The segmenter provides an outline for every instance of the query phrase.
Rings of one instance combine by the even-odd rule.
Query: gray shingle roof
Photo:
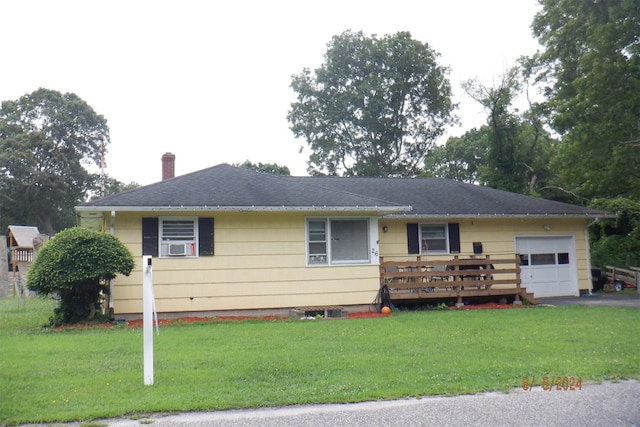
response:
[[[515,216],[550,216],[595,217],[610,216],[604,212],[564,203],[557,202],[439,178],[284,177],[266,174],[223,164],[79,205],[78,210],[118,210],[185,209],[230,210],[268,209],[277,210],[370,210],[381,214],[424,217]]]
[[[317,186],[308,181],[267,174],[223,164],[174,178],[138,188],[85,203],[76,208],[80,210],[143,210],[151,208],[184,208],[240,210],[261,209],[294,210],[299,209],[308,210],[335,209],[362,210],[381,212],[387,212],[407,209],[408,208],[386,200],[379,200],[368,196],[335,189]]]
[[[478,216],[590,216],[595,217],[610,216],[605,212],[570,204],[503,191],[487,187],[479,186],[441,178],[376,178],[356,177],[350,178],[328,177],[302,177],[297,179],[310,181],[319,186],[349,191],[412,206],[413,210],[402,215],[431,217],[455,216],[459,217]]]

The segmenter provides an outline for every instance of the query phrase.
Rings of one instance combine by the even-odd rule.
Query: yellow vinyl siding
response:
[[[499,256],[510,256],[515,254],[515,240],[517,236],[572,236],[575,243],[576,255],[575,264],[577,268],[579,290],[585,290],[589,289],[590,274],[587,256],[587,243],[585,239],[585,229],[588,223],[586,219],[507,219],[503,218],[489,219],[458,219],[452,218],[447,221],[460,224],[460,238],[461,250],[459,254],[451,254],[425,255],[431,259],[449,259],[456,255],[463,257],[473,256],[473,242],[481,242],[483,246],[483,255]],[[415,219],[398,221],[382,219],[379,223],[381,240],[380,245],[380,252],[385,260],[400,260],[415,259],[416,255],[409,255],[407,251],[406,223],[442,223],[442,220],[423,220]],[[389,227],[386,233],[381,230],[385,226]]]
[[[283,269],[272,268],[266,269],[250,268],[244,269],[198,270],[194,269],[182,270],[164,270],[154,260],[153,269],[153,279],[155,285],[176,284],[200,284],[232,283],[234,284],[245,283],[249,284],[254,283],[261,284],[271,282],[281,282],[283,287],[287,282],[295,280],[301,283],[312,281],[319,281],[332,280],[338,278],[342,280],[356,280],[362,278],[378,277],[377,266],[356,266],[324,267],[320,268],[310,267]],[[138,285],[142,283],[142,273],[136,270],[130,277],[119,277],[118,284],[123,285]]]
[[[222,311],[235,310],[248,310],[293,307],[326,306],[336,306],[336,300],[340,301],[339,305],[358,305],[363,304],[363,298],[370,297],[365,304],[372,302],[375,297],[376,291],[370,291],[366,293],[341,291],[337,293],[294,295],[262,295],[258,297],[244,297],[231,294],[223,297],[215,297],[168,299],[162,299],[156,298],[156,307],[159,313]],[[141,313],[142,309],[142,300],[130,299],[118,302],[116,314]]]
[[[190,311],[197,305],[201,311],[218,310],[256,309],[291,307],[314,305],[333,305],[366,304],[371,303],[376,296],[378,285],[378,275],[368,280],[362,278],[352,279],[341,279],[288,283],[279,282],[245,283],[203,283],[159,284],[154,282],[154,290],[158,312],[169,312]],[[142,306],[142,294],[141,285],[119,285],[117,288],[116,313],[140,313]],[[123,307],[138,307],[132,311],[126,311]]]
[[[230,212],[192,212],[184,211],[176,216],[213,217],[215,255],[196,258],[153,258],[153,279],[158,312],[175,312],[262,309],[327,305],[354,305],[369,304],[374,301],[379,287],[379,270],[376,264],[358,265],[306,266],[306,213]],[[386,260],[415,259],[416,255],[409,255],[407,249],[406,224],[412,222],[457,222],[460,226],[461,254],[426,255],[435,259],[449,259],[455,255],[466,257],[473,255],[473,242],[483,242],[483,254],[495,257],[515,257],[515,240],[517,236],[548,236],[557,235],[572,236],[575,242],[579,289],[589,289],[589,275],[585,235],[586,219],[450,219],[446,220],[382,219],[378,221],[379,241],[379,253]],[[137,266],[129,277],[118,276],[114,283],[114,310],[116,314],[140,313],[142,309],[142,273],[139,265],[142,259],[142,217],[165,217],[172,216],[159,212],[137,213],[118,213],[114,220],[115,235],[128,246],[135,258]],[[104,219],[105,229],[110,229],[111,216],[105,213]],[[312,215],[314,217],[336,217],[332,213]]]
[[[319,285],[324,293],[336,294],[344,292],[345,283],[349,284],[350,291],[359,293],[371,291],[366,281],[359,278],[354,279],[325,280],[296,283],[268,282],[256,283],[195,283],[173,284],[157,284],[154,280],[155,294],[157,299],[220,297],[232,295],[240,297],[268,295],[317,295]],[[142,299],[141,285],[120,285],[119,296],[123,299]]]
[[[379,285],[379,269],[375,264],[357,265],[306,267],[305,214],[226,212],[222,213],[180,212],[180,216],[214,217],[214,232],[215,255],[196,258],[153,258],[153,279],[158,312],[203,311],[276,308],[315,305],[346,305],[371,303],[375,298]],[[142,306],[142,273],[138,265],[129,277],[116,277],[114,289],[114,310],[116,314],[140,313]],[[140,265],[142,254],[141,218],[153,216],[171,216],[160,213],[117,213],[115,225],[115,235],[128,246]]]

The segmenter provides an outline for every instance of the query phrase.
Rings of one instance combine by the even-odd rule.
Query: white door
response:
[[[543,297],[579,295],[577,279],[577,266],[575,258],[575,244],[572,236],[546,236],[544,237],[516,237],[516,251],[521,257],[521,273],[522,285],[526,287],[528,292],[533,292],[535,297]]]

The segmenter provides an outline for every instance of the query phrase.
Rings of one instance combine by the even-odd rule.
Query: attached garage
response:
[[[534,237],[516,237],[516,252],[520,254],[521,260],[521,273],[522,285],[526,287],[528,292],[533,292],[536,297],[567,296],[579,296],[575,243],[573,236],[536,236]]]

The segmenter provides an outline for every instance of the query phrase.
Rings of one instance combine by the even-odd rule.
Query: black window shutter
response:
[[[418,223],[409,223],[406,225],[407,231],[408,253],[411,254],[420,254],[420,249],[418,231]]]
[[[199,256],[214,256],[214,218],[199,218],[198,231],[199,229]]]
[[[449,245],[450,253],[460,253],[460,238],[459,223],[448,223],[449,239]]]
[[[149,255],[153,257],[158,257],[158,232],[159,220],[156,216],[151,218],[142,218],[142,255]]]

